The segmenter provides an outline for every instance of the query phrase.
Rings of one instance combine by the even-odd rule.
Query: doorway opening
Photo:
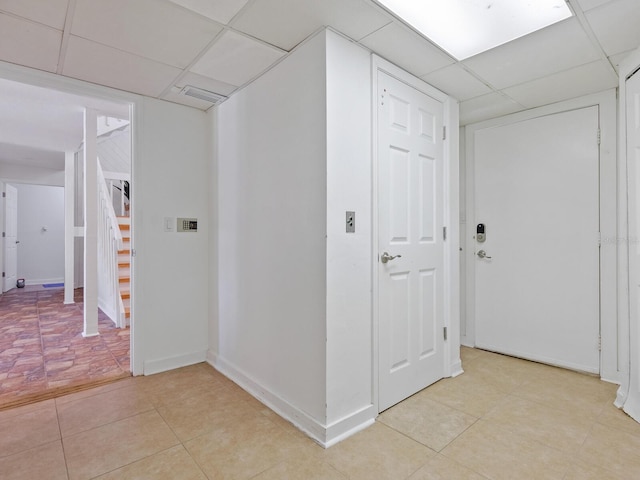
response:
[[[2,230],[16,235],[3,238],[2,270],[5,274],[0,302],[0,409],[52,397],[129,376],[131,371],[131,294],[130,241],[133,228],[130,216],[131,164],[131,104],[83,96],[7,80],[0,79],[0,98],[8,107],[0,113],[1,121],[10,127],[0,132],[0,186],[3,192],[16,190],[15,216],[6,198],[2,210]],[[88,109],[96,113],[97,125],[88,130],[96,131],[94,158],[85,157],[85,113]],[[94,302],[98,304],[96,335],[86,335],[84,305]],[[85,279],[84,246],[98,250],[98,259],[93,278]],[[99,179],[91,187],[84,182],[85,162],[95,162]],[[86,217],[98,219],[98,235],[85,243],[85,221]],[[85,192],[99,196],[98,208],[85,211]],[[87,298],[86,281],[97,286],[97,298]]]

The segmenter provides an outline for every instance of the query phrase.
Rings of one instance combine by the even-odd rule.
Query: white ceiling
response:
[[[465,124],[615,87],[617,87],[617,63],[640,44],[640,0],[567,0],[576,16],[461,62],[454,59],[391,15],[373,0],[0,0],[0,60],[207,110],[212,104],[178,94],[182,87],[191,85],[228,96],[258,76],[318,29],[329,26],[460,100],[461,122]],[[21,106],[12,104],[11,110],[0,109],[0,126],[9,125],[4,117],[18,112]],[[0,86],[0,105],[5,102],[7,87],[3,82]]]

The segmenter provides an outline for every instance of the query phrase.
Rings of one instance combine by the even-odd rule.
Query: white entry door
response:
[[[625,81],[626,101],[625,109],[626,121],[626,140],[629,194],[628,202],[629,236],[630,332],[630,363],[628,384],[623,386],[628,387],[627,398],[624,404],[624,410],[635,419],[640,421],[640,310],[640,241],[637,241],[640,237],[640,71],[637,71]]]
[[[17,272],[17,188],[7,184],[5,186],[6,195],[5,202],[5,240],[4,238],[5,272],[3,286],[3,293],[16,287]]]
[[[379,411],[384,410],[440,379],[444,376],[443,334],[444,316],[443,166],[443,104],[421,92],[379,71],[378,76],[378,223],[379,378]]]
[[[595,373],[599,373],[599,294],[599,184],[598,107],[594,106],[476,131],[474,143],[475,163],[475,233],[479,224],[485,224],[485,243],[475,242],[476,296],[476,343],[478,347],[569,368]]]

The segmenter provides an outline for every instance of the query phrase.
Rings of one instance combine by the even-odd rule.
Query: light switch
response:
[[[174,221],[173,217],[164,217],[164,231],[166,232],[170,232],[174,231]]]

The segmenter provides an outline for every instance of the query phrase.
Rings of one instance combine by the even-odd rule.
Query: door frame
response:
[[[378,235],[379,231],[378,218],[378,140],[377,136],[378,114],[377,104],[378,72],[383,72],[429,96],[443,103],[443,124],[446,129],[446,136],[443,147],[444,181],[444,224],[447,228],[447,239],[444,243],[444,325],[447,329],[447,339],[444,343],[444,366],[443,377],[457,376],[462,373],[460,357],[460,317],[459,234],[459,108],[456,100],[382,58],[372,53],[372,218],[372,288],[373,292],[372,317],[372,353],[372,396],[375,412],[379,411],[378,403],[379,385],[379,291],[378,258],[379,246]]]
[[[626,80],[640,68],[640,47],[626,57],[619,65],[619,111],[618,123],[619,173],[618,177],[619,189],[619,200],[620,238],[625,240],[621,245],[618,257],[619,272],[618,277],[619,287],[618,301],[619,327],[618,331],[619,341],[620,388],[618,390],[615,405],[623,409],[635,419],[640,421],[640,404],[637,397],[629,399],[629,392],[631,381],[630,374],[637,374],[638,368],[638,339],[631,336],[637,335],[639,322],[637,316],[638,294],[637,289],[631,288],[632,284],[636,283],[640,273],[637,265],[631,263],[629,252],[630,242],[639,240],[630,237],[629,226],[629,192],[638,196],[639,192],[631,191],[633,187],[628,180],[626,101],[627,101]],[[635,358],[632,360],[632,351]]]
[[[0,78],[21,83],[64,92],[91,98],[97,101],[103,100],[121,103],[129,105],[131,124],[131,183],[135,182],[136,168],[141,156],[139,152],[139,134],[143,121],[140,114],[143,101],[142,97],[133,93],[129,93],[67,77],[4,62],[0,62]],[[136,264],[132,261],[131,290],[130,352],[130,370],[133,375],[142,375],[144,371],[144,342],[143,322],[135,317],[136,308],[135,304],[136,292]],[[132,252],[135,247],[136,236],[135,231],[136,211],[134,207],[137,189],[133,188],[131,195],[131,242]],[[6,178],[0,181],[7,183],[14,180]]]
[[[619,384],[620,374],[618,354],[620,341],[618,333],[618,253],[621,235],[618,204],[618,165],[616,159],[616,121],[617,109],[615,88],[606,91],[477,123],[469,125],[463,128],[465,160],[461,163],[466,184],[462,186],[466,198],[465,209],[461,214],[463,221],[461,228],[464,236],[461,242],[464,251],[465,273],[465,294],[464,303],[465,317],[461,319],[461,344],[471,347],[475,346],[475,311],[476,305],[475,290],[475,258],[474,254],[475,242],[472,222],[475,218],[475,179],[474,140],[476,132],[483,129],[497,127],[572,110],[595,106],[599,106],[600,148],[600,221],[601,238],[600,261],[600,329],[601,340],[600,375],[603,380]]]

